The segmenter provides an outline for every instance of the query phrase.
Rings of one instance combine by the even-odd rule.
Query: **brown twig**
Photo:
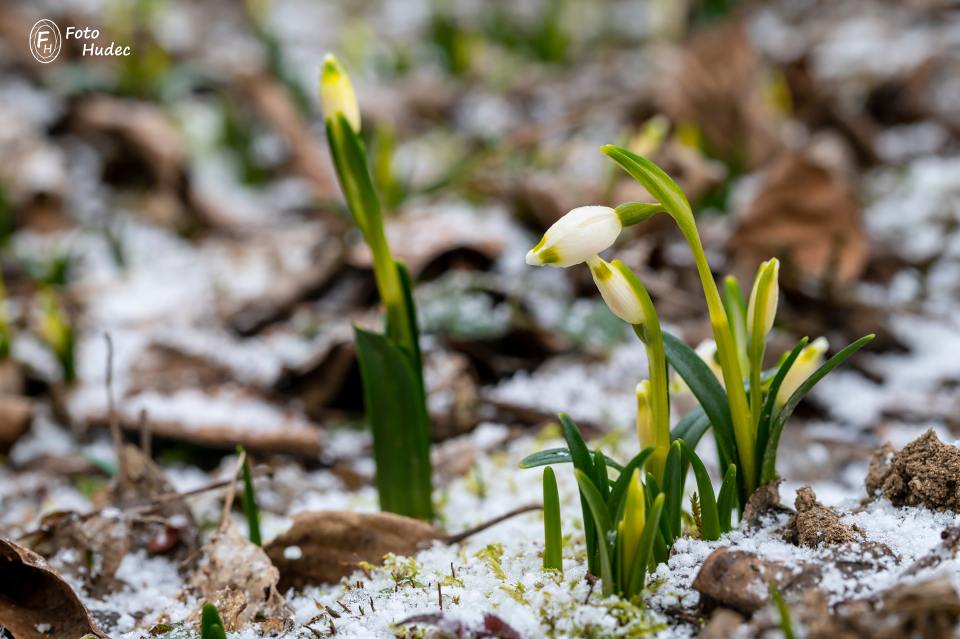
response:
[[[134,512],[148,512],[168,502],[183,499],[207,492],[228,486],[236,481],[234,478],[212,482],[204,485],[187,491],[179,492],[174,492],[162,494],[154,498],[147,503],[140,505],[133,509]],[[272,475],[272,470],[264,466],[258,466],[251,470],[252,478],[269,477]]]
[[[241,451],[238,457],[237,463],[229,481],[227,485],[227,492],[224,500],[224,504],[220,526],[220,531],[224,531],[230,520],[229,517],[236,492],[237,478],[246,460],[246,456],[245,452]]]
[[[140,435],[140,446],[144,456],[148,459],[152,459],[152,431],[146,408],[141,408],[138,421],[138,428]]]
[[[456,534],[445,537],[445,542],[449,545],[461,542],[467,538],[476,534],[508,519],[518,515],[537,510],[542,510],[542,504],[537,503],[522,506],[490,520]]]

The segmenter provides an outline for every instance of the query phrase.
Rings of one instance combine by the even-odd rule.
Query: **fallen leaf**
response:
[[[239,630],[253,622],[261,623],[261,630],[282,630],[290,620],[287,604],[277,588],[280,575],[263,548],[250,542],[228,518],[226,525],[216,532],[201,549],[201,557],[190,584],[202,601],[212,603],[217,606],[226,630],[231,631]],[[199,621],[200,613],[199,606],[192,616]]]
[[[0,626],[4,627],[18,639],[48,639],[52,637],[67,639],[76,639],[89,634],[102,639],[108,639],[107,635],[100,631],[77,595],[70,587],[39,555],[8,540],[0,539]]]
[[[844,284],[856,279],[866,267],[868,254],[868,241],[862,221],[860,206],[850,189],[823,167],[801,154],[787,153],[780,157],[766,173],[757,196],[748,204],[727,245],[736,272],[751,279],[758,263],[771,257],[781,258],[781,284],[794,289],[809,281]]]
[[[411,555],[433,542],[446,538],[443,532],[422,521],[389,513],[360,513],[333,511],[300,513],[295,516],[293,526],[266,546],[266,552],[280,572],[280,585],[282,589],[335,582],[356,570],[360,561],[379,565],[386,554]]]
[[[779,146],[774,127],[776,116],[761,93],[761,63],[742,24],[737,21],[729,21],[712,28],[698,30],[675,59],[667,61],[671,81],[660,83],[661,91],[659,98],[664,113],[676,124],[694,124],[699,127],[708,146],[714,155],[742,165],[747,169],[759,166],[775,153]]]
[[[26,433],[29,428],[33,414],[33,403],[27,398],[20,396],[0,395],[0,455],[6,454],[21,436]]]

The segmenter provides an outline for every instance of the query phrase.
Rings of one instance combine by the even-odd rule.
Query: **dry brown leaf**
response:
[[[275,78],[265,74],[239,75],[235,83],[236,89],[283,140],[290,149],[296,170],[311,182],[315,196],[321,200],[330,200],[339,197],[339,192],[334,182],[332,165],[328,159],[326,151],[317,141],[291,99],[285,87]]]
[[[390,513],[361,513],[330,511],[301,513],[295,516],[293,526],[266,546],[266,552],[280,571],[280,586],[284,589],[292,587],[296,588],[324,583],[333,583],[356,570],[361,561],[379,565],[386,554],[410,555],[438,540],[446,538],[443,532],[424,522]]]
[[[212,536],[202,549],[202,555],[191,581],[191,586],[203,601],[216,604],[227,631],[239,630],[252,622],[260,622],[262,630],[281,630],[289,624],[290,614],[286,602],[277,589],[280,575],[263,548],[250,542],[229,519],[223,527]],[[200,611],[199,607],[192,616],[199,621]]]
[[[808,281],[848,284],[862,273],[867,263],[868,241],[861,217],[860,207],[853,193],[827,170],[800,154],[788,153],[780,157],[767,172],[758,194],[748,206],[729,241],[728,248],[734,263],[734,270],[749,281],[758,263],[771,257],[778,257],[782,260],[781,280],[784,285],[794,287]]]
[[[714,28],[697,31],[678,58],[672,61],[671,81],[660,83],[663,92],[659,97],[664,113],[675,123],[690,123],[699,126],[710,148],[717,156],[743,163],[747,169],[760,165],[775,153],[779,145],[774,129],[775,115],[762,97],[760,89],[760,61],[742,24],[731,20]]]
[[[32,419],[33,411],[33,404],[28,398],[20,396],[0,395],[0,455],[8,453],[13,444],[28,430]]]
[[[7,628],[18,639],[48,639],[52,637],[67,639],[78,639],[88,633],[102,639],[109,639],[97,627],[77,595],[70,587],[39,555],[8,540],[0,539],[0,626]]]
[[[120,99],[103,95],[97,95],[81,102],[74,113],[76,126],[82,131],[97,134],[106,134],[118,137],[120,141],[130,146],[132,151],[144,159],[152,174],[156,189],[172,193],[178,191],[184,180],[183,166],[186,158],[178,130],[168,116],[157,106],[146,102]]]

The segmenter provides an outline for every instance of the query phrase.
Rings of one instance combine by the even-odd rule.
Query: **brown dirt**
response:
[[[925,506],[932,509],[960,511],[960,448],[941,442],[932,429],[928,431],[896,453],[890,444],[886,444],[875,452],[865,481],[867,493],[872,497],[882,495],[886,497],[896,506]]]
[[[785,531],[786,540],[796,545],[814,548],[824,545],[832,546],[855,542],[863,536],[857,528],[842,524],[836,512],[818,502],[815,494],[809,486],[804,486],[798,491],[795,503],[796,512],[788,522]]]

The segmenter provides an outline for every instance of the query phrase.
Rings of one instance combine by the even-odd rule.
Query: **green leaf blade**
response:
[[[355,336],[363,388],[365,408],[373,435],[374,451],[377,473],[376,481],[382,509],[411,517],[429,520],[433,517],[431,495],[430,426],[423,398],[421,381],[409,354],[394,344],[388,337],[355,327]]]
[[[769,437],[761,469],[761,486],[776,479],[776,466],[777,450],[783,429],[787,421],[799,403],[812,389],[820,380],[875,338],[874,333],[862,337],[850,344],[830,358],[805,380],[800,385],[788,399],[774,419],[771,426]]]
[[[544,568],[562,571],[562,536],[558,487],[553,469],[549,466],[544,469],[543,476],[543,494],[544,516],[545,546],[543,561]]]

